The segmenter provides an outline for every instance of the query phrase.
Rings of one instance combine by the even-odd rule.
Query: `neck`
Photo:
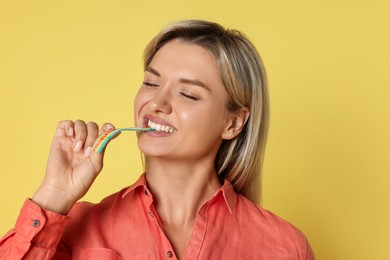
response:
[[[146,176],[149,188],[153,194],[155,207],[163,223],[167,225],[178,227],[188,227],[192,225],[201,206],[214,195],[221,186],[219,182],[215,171],[213,162],[185,163],[154,159],[148,159],[148,168]]]

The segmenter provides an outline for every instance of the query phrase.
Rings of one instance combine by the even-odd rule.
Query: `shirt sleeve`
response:
[[[311,260],[315,260],[315,256],[313,251],[312,250],[312,249],[308,243],[306,250],[307,248],[306,254],[306,258],[304,259]]]
[[[315,255],[310,245],[310,244],[307,239],[301,231],[299,230],[300,233],[302,237],[302,240],[301,240],[303,251],[302,249],[302,254],[299,259],[308,260],[316,260]]]
[[[24,204],[21,210],[18,218],[15,227],[8,232],[0,241],[0,259],[51,259],[56,254],[56,259],[68,259],[67,254],[64,247],[58,245],[69,217],[58,214],[41,208],[29,199],[27,199]],[[56,253],[58,247],[62,252]]]

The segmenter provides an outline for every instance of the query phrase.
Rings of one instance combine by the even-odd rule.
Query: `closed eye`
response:
[[[158,87],[160,85],[153,83],[148,82],[144,82],[142,83],[146,86],[154,87]]]
[[[199,98],[195,96],[187,94],[188,93],[180,92],[180,94],[186,98],[196,101],[200,99]]]

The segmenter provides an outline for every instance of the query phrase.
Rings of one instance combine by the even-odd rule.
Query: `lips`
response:
[[[158,117],[146,116],[144,119],[144,124],[149,127],[154,128],[156,131],[161,132],[169,133],[173,133],[177,131],[177,129],[170,125],[164,120]]]

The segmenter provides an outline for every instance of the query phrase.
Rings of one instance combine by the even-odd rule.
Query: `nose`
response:
[[[153,112],[167,113],[168,114],[172,112],[171,99],[171,92],[168,86],[160,86],[159,92],[158,90],[153,97],[149,102],[149,105]]]

